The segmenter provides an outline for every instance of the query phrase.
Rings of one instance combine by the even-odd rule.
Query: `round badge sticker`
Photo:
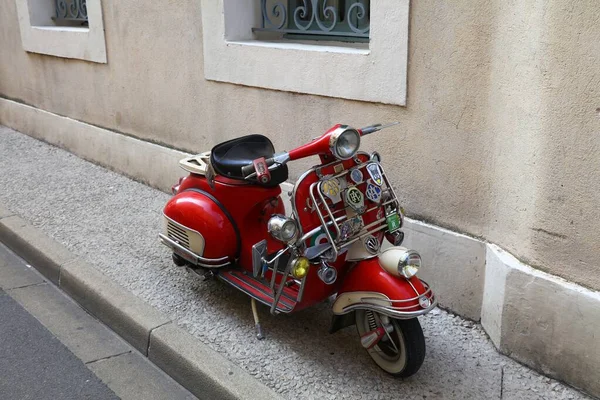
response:
[[[363,173],[357,168],[358,169],[353,169],[350,173],[350,177],[352,181],[356,184],[359,184],[363,182]]]
[[[383,179],[381,171],[378,164],[374,163],[371,163],[367,165],[367,170],[373,182],[379,186],[381,186],[383,182]]]
[[[362,192],[354,186],[347,189],[345,196],[346,203],[353,209],[357,212],[360,212],[364,206],[364,198]]]
[[[382,191],[381,187],[370,182],[367,185],[366,191],[366,195],[368,199],[375,203],[379,203],[381,199]]]
[[[320,189],[323,194],[331,200],[334,204],[339,202],[341,199],[341,193],[342,189],[339,180],[335,178],[333,179],[325,180],[320,183]]]

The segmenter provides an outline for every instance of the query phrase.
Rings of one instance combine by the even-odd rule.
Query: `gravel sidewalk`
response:
[[[407,380],[393,379],[378,369],[360,345],[354,328],[348,328],[333,335],[327,334],[331,316],[328,303],[293,315],[271,316],[265,306],[259,309],[266,340],[256,341],[249,298],[217,280],[206,281],[173,265],[169,252],[158,240],[161,211],[169,195],[87,162],[65,151],[0,126],[0,202],[109,276],[116,282],[169,316],[201,341],[239,365],[251,374],[289,399],[365,398],[378,399],[404,398],[487,399],[588,399],[585,395],[552,379],[544,377],[499,354],[479,325],[439,310],[421,318],[427,344],[427,355],[421,371]]]

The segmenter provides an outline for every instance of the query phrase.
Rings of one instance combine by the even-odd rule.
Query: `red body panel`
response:
[[[330,133],[338,128],[342,124],[337,124],[331,128],[324,134],[320,137],[314,140],[309,143],[289,151],[289,155],[291,160],[295,160],[311,156],[322,154],[331,154],[329,146],[330,138],[329,132]]]
[[[260,240],[267,239],[269,253],[275,252],[284,247],[281,243],[271,238],[267,231],[267,222],[272,214],[285,214],[285,207],[279,196],[281,192],[280,187],[266,188],[221,177],[215,180],[213,190],[204,176],[192,174],[182,180],[178,194],[174,199],[195,198],[199,196],[205,197],[187,189],[197,188],[214,196],[228,211],[237,225],[241,235],[241,249],[239,263],[245,270],[252,271],[251,247]],[[206,220],[223,218],[222,211],[218,208],[211,208],[201,215],[190,213],[181,213],[175,221],[194,229],[193,226],[202,226],[203,222],[197,222],[198,219]],[[235,231],[227,231],[227,237],[217,232],[197,230],[206,237],[213,234],[218,240],[236,245],[236,238]]]
[[[426,290],[421,281],[414,275],[410,280],[410,284],[406,278],[391,275],[380,266],[377,258],[372,258],[358,263],[345,277],[338,294],[349,292],[363,291],[380,293],[385,295],[392,300],[403,300],[417,297],[414,288],[422,295]],[[414,302],[402,304],[407,307],[414,306],[416,311],[421,309],[417,299]]]
[[[200,233],[203,237],[205,241],[204,253],[199,255],[205,258],[217,259],[227,256],[233,258],[236,252],[236,238],[233,226],[227,217],[214,201],[200,193],[190,191],[177,194],[168,202],[164,209],[164,214],[169,218],[187,227]]]

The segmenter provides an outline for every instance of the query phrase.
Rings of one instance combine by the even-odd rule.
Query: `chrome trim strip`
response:
[[[347,314],[348,313],[360,309],[368,309],[388,316],[392,318],[401,319],[411,319],[428,313],[437,306],[437,299],[434,299],[431,304],[428,308],[416,311],[400,311],[387,307],[375,304],[367,303],[356,303],[349,306],[343,308],[344,313],[339,315]]]
[[[419,294],[410,281],[407,280],[418,296],[407,299],[401,299],[395,300],[389,299],[383,299],[380,297],[362,297],[360,303],[355,303],[342,308],[343,312],[336,315],[342,315],[358,309],[370,309],[393,318],[402,319],[410,319],[427,313],[437,306],[438,302],[430,287],[425,281],[421,280],[421,282],[426,289],[424,292]],[[416,307],[416,305],[406,306],[394,306],[393,303],[404,303],[417,301],[424,296],[428,297],[431,302],[430,306],[424,309],[413,311],[405,311]],[[383,301],[390,302],[392,306],[384,306],[380,304]],[[373,303],[369,301],[376,301],[379,303]]]
[[[273,303],[270,310],[271,314],[275,315],[276,309],[286,284],[287,278],[291,270],[292,258],[288,261],[288,262],[278,289],[274,296],[273,301]],[[276,273],[274,273],[273,276],[276,276]]]
[[[302,223],[299,217],[299,214],[296,207],[296,194],[299,187],[303,180],[318,169],[319,169],[344,162],[339,160],[335,160],[330,163],[323,165],[314,166],[307,170],[298,178],[293,187],[290,201],[292,209],[292,213],[298,223],[299,229],[299,235],[303,239],[296,242],[296,243],[303,247],[306,238],[304,238],[305,235],[302,230]],[[306,282],[306,275],[302,280],[297,299],[298,302],[302,301],[303,296]],[[364,155],[370,159],[370,154],[360,150],[356,152],[355,157],[359,155]],[[321,229],[321,226],[315,229]],[[330,230],[326,229],[324,230],[327,232]],[[345,214],[343,217],[346,218]],[[310,195],[310,188],[309,193]]]
[[[316,211],[315,211],[321,223],[321,227],[325,227],[324,232],[333,246],[332,249],[333,253],[330,260],[336,260],[339,254],[337,247],[333,238],[328,228],[324,217],[319,209],[319,203],[317,203],[316,199],[313,193],[313,189],[321,182],[318,181],[310,185],[309,194],[314,205],[315,205]],[[331,221],[335,227],[339,238],[340,235],[340,230],[339,226],[335,221],[335,217],[331,213],[329,207],[325,207],[330,215]],[[320,192],[317,187],[317,191]],[[324,198],[322,202],[325,202]],[[322,197],[322,194],[319,195]]]
[[[299,291],[298,292],[297,301],[299,304],[302,300],[304,292],[305,284],[306,279],[308,275],[308,272],[303,278],[300,285]]]
[[[230,264],[229,257],[224,257],[217,259],[211,259],[202,257],[197,255],[161,233],[158,234],[163,244],[172,249],[176,249],[184,253],[190,257],[196,260],[195,264],[208,268],[217,268],[229,265]],[[225,261],[227,262],[215,265],[215,263],[219,263]]]
[[[272,306],[268,302],[250,292],[247,291],[242,287],[236,283],[231,281],[226,278],[223,277],[222,274],[217,274],[217,277],[224,282],[225,282],[247,295],[263,304],[267,306]],[[285,309],[277,308],[276,311],[278,313],[282,313],[286,314],[291,312],[295,308],[295,304],[291,309]]]

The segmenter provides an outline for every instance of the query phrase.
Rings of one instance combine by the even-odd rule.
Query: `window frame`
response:
[[[370,43],[354,43],[278,40],[258,40],[251,28],[259,25],[262,15],[259,1],[237,0],[201,0],[202,12],[204,64],[204,75],[207,80],[299,93],[406,106],[408,54],[409,14],[410,0],[379,0],[371,4]]]
[[[88,27],[58,26],[52,22],[51,18],[56,14],[54,6],[50,15],[46,0],[15,0],[16,2],[23,49],[28,52],[36,53],[66,58],[78,59],[100,63],[106,63],[107,59],[103,20],[101,5],[101,0],[87,0]]]

